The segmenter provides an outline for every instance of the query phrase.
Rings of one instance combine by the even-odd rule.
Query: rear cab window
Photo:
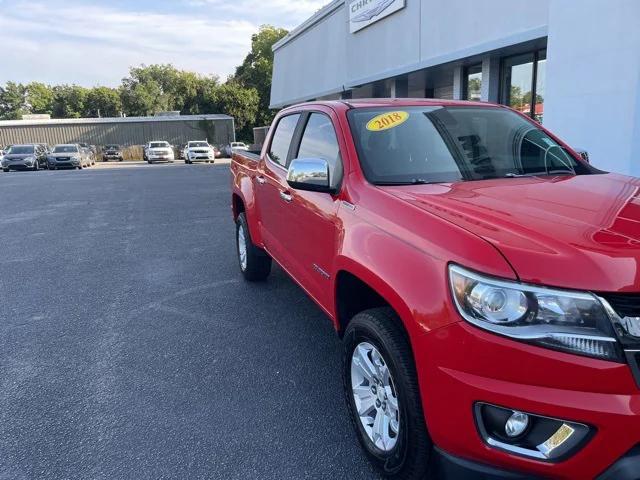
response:
[[[300,117],[299,113],[283,117],[279,120],[272,138],[270,147],[268,152],[268,156],[270,160],[284,168],[286,168],[291,143]]]

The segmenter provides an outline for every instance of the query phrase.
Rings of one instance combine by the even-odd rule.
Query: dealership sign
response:
[[[350,32],[354,33],[400,10],[405,7],[405,0],[352,0],[349,5],[349,10]]]

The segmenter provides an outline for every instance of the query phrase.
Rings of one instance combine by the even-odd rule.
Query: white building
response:
[[[510,105],[537,118],[574,147],[588,149],[593,164],[602,169],[640,176],[640,0],[334,0],[276,44],[271,101],[272,107],[277,108],[307,100],[374,97],[415,97],[461,99],[478,99]]]

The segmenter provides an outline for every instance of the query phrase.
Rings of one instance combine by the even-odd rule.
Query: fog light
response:
[[[484,403],[476,403],[475,408],[475,413],[478,429],[484,441],[491,447],[538,460],[552,462],[558,462],[570,457],[580,450],[589,441],[595,430],[584,424],[532,414]]]
[[[529,416],[523,412],[514,411],[507,421],[505,425],[505,432],[508,437],[512,438],[520,436],[526,429],[529,424]]]

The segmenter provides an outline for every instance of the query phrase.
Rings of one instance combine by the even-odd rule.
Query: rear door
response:
[[[291,268],[291,254],[287,247],[292,234],[284,218],[283,214],[289,207],[286,178],[288,165],[292,149],[292,142],[297,132],[301,114],[296,112],[282,117],[278,120],[266,154],[260,163],[255,180],[255,190],[260,213],[260,222],[261,234],[266,248],[273,258],[287,270]]]

